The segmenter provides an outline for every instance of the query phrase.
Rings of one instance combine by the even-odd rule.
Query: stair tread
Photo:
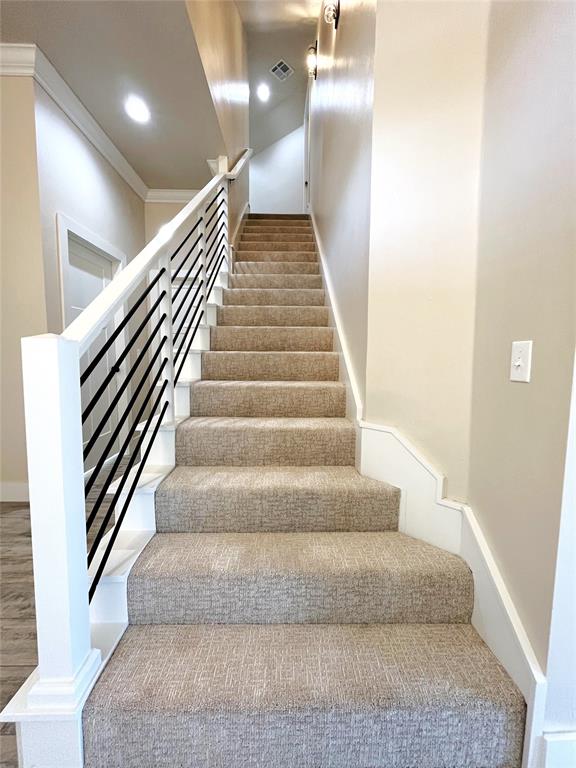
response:
[[[161,533],[153,537],[132,568],[128,586],[129,623],[389,623],[461,623],[470,621],[473,604],[473,588],[470,570],[460,557],[398,532],[223,532],[219,533]]]
[[[216,326],[211,329],[210,340],[210,351],[333,351],[333,329],[326,326],[229,326]]]
[[[291,416],[295,417],[310,416],[344,416],[346,405],[346,390],[343,383],[336,381],[281,381],[229,380],[207,379],[198,381],[191,385],[191,416]]]
[[[156,510],[157,530],[163,532],[194,531],[240,531],[393,530],[397,529],[400,491],[391,485],[362,476],[353,466],[210,466],[206,467],[178,466],[163,480],[156,493]]]
[[[239,466],[274,465],[350,465],[354,464],[355,428],[351,421],[338,417],[191,417],[180,423],[176,435],[176,464],[181,465],[210,465],[221,464]]]
[[[130,625],[92,691],[83,710],[85,765],[89,768],[117,764],[117,746],[122,743],[133,765],[152,765],[161,768],[184,765],[206,768],[229,765],[330,766],[362,768],[436,768],[441,765],[453,768],[518,766],[521,757],[525,708],[522,696],[471,625],[319,625]]]

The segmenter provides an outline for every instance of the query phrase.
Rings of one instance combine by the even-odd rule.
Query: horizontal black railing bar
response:
[[[184,277],[181,283],[175,290],[172,295],[172,302],[176,301],[179,295],[182,290],[186,285],[192,271],[196,265],[198,260],[202,256],[203,251],[201,250]],[[201,264],[196,273],[196,274],[192,280],[192,285],[197,280],[198,276],[202,271],[202,266]]]
[[[108,474],[87,519],[86,528],[87,533],[89,533],[104,500],[121,464],[125,457],[134,435],[150,402],[158,384],[160,377],[165,366],[169,359],[165,357],[160,369],[147,393],[129,430],[129,434],[125,439],[114,461],[112,469]],[[167,384],[167,380],[163,383]]]
[[[190,256],[194,250],[200,242],[202,238],[202,233],[196,239],[186,255],[182,260],[175,272],[173,272],[171,277],[171,281],[174,282],[180,272],[184,267]],[[197,256],[195,260],[198,258]]]
[[[187,323],[188,317],[189,319],[191,309],[196,306],[200,306],[195,303],[199,293],[204,283],[203,279],[196,288],[195,292],[192,298],[188,303],[183,301],[178,309],[185,305],[187,306],[187,310],[180,323],[178,327],[174,331],[174,336],[179,336],[183,328]]]
[[[225,209],[220,212],[220,215],[225,215],[227,210],[226,201],[223,199],[216,208],[208,220],[205,229],[207,230],[210,225],[218,213],[219,210],[223,205]]]
[[[220,267],[226,255],[226,248],[224,247],[221,253],[221,257],[219,261],[212,274],[211,280],[209,281],[207,289],[207,296],[209,296],[213,286],[216,278],[220,270]]]
[[[96,356],[80,377],[80,382],[82,386],[107,352],[110,347],[118,337],[139,308],[141,304],[167,270],[163,267],[158,272],[148,285],[144,291],[139,297],[136,302],[130,309],[119,324],[117,328],[107,340]]]
[[[187,314],[183,320],[176,334],[179,338],[182,332],[182,330],[186,325],[187,329],[183,334],[182,341],[177,349],[174,353],[174,360],[176,360],[180,355],[185,344],[187,334],[189,329],[193,324],[198,310],[202,307],[202,303],[198,303],[197,305],[191,304]],[[195,311],[191,312],[192,308]]]
[[[207,247],[215,231],[219,232],[222,227],[225,226],[225,219],[223,223],[222,218],[226,216],[226,212],[222,211],[216,220],[212,228],[206,237],[206,243]]]
[[[213,254],[218,251],[223,242],[226,237],[226,231],[224,231],[219,238],[217,242],[211,246],[206,255],[206,262],[207,264],[211,263],[212,259],[208,257],[212,256],[213,258]]]
[[[206,272],[208,280],[208,282],[213,273],[212,270],[212,266],[218,259],[222,253],[226,251],[227,247],[226,243],[221,245],[220,250],[216,250],[207,264],[206,268]]]
[[[193,330],[187,347],[178,367],[177,371],[175,375],[175,383],[179,382],[178,381],[188,354],[196,334],[201,321],[204,315],[204,310],[202,310],[195,325]]]
[[[126,500],[119,515],[103,555],[89,589],[89,602],[93,597],[106,565],[125,517],[129,504],[136,489],[156,437],[168,406],[167,400],[163,406],[147,447],[142,457],[138,468],[127,495]]]
[[[170,259],[171,261],[177,256],[181,249],[186,243],[202,222],[204,218],[200,217],[194,226],[188,234],[173,253]]]
[[[141,432],[135,447],[130,456],[121,478],[113,495],[113,497],[101,522],[92,545],[88,554],[88,566],[90,566],[95,555],[99,544],[105,532],[116,505],[120,497],[129,474],[139,454],[142,440],[145,435],[150,422],[156,413],[157,407],[169,382],[165,381],[164,382],[149,413],[144,427]]]
[[[221,187],[212,200],[206,207],[205,211],[207,212],[218,199],[220,195],[224,193],[224,189],[225,188]]]
[[[138,385],[132,395],[125,409],[123,417],[118,423],[114,429],[92,472],[86,482],[85,489],[85,496],[87,497],[91,490],[115,443],[119,436],[125,421],[127,415],[135,405],[150,374],[159,357],[159,354],[165,342],[166,337],[164,337],[159,348],[149,363]],[[164,365],[162,363],[161,371]]]
[[[94,446],[104,427],[106,425],[140,365],[145,358],[151,346],[155,339],[155,335],[159,330],[167,315],[164,313],[153,330],[121,384],[109,404],[104,414],[97,425],[93,430],[89,440],[88,440],[84,449],[84,461]],[[157,355],[168,337],[164,336],[156,353]]]
[[[162,300],[166,294],[164,290],[158,297],[144,318],[130,338],[127,344],[106,375],[102,383],[92,397],[82,414],[82,423],[84,423],[100,398],[111,382],[115,375],[120,372],[121,366],[142,332],[146,326]],[[152,336],[158,328],[155,326],[150,335]],[[164,313],[163,317],[165,320],[166,316]]]
[[[172,321],[173,325],[180,312],[183,307],[187,306],[190,293],[195,286],[196,290],[194,297],[195,298],[199,290],[204,283],[203,278],[198,284],[197,281],[201,274],[203,269],[203,265],[200,265],[193,278],[188,282],[186,292],[181,299],[177,307],[174,307],[174,302],[177,296],[173,296],[173,306]],[[184,282],[182,285],[186,285]]]

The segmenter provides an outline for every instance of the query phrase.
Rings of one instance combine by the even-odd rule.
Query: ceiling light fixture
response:
[[[128,116],[134,121],[142,124],[147,123],[150,119],[150,111],[144,100],[138,96],[132,94],[127,97],[124,103],[124,108]]]
[[[316,41],[315,45],[309,47],[307,51],[307,56],[306,60],[308,72],[309,77],[317,78],[317,54],[318,42]]]
[[[257,88],[256,94],[260,101],[265,102],[269,101],[270,94],[270,90],[268,85],[262,82]]]
[[[334,29],[337,29],[339,20],[340,12],[340,1],[336,0],[335,2],[326,2],[324,8],[324,21],[328,24],[334,24]]]

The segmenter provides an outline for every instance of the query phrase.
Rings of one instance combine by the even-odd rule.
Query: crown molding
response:
[[[148,189],[145,199],[145,203],[187,203],[197,194],[199,190],[173,189]]]
[[[0,76],[23,76],[32,77],[56,103],[76,126],[128,184],[145,201],[149,191],[146,185],[57,71],[38,47],[33,44],[17,44],[1,43],[0,48]]]

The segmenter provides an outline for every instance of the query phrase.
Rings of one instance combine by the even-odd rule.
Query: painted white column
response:
[[[22,339],[23,373],[36,614],[39,667],[39,676],[28,695],[28,707],[76,707],[96,675],[100,662],[100,651],[91,647],[90,634],[85,510],[83,472],[79,355],[79,343],[51,334]]]

